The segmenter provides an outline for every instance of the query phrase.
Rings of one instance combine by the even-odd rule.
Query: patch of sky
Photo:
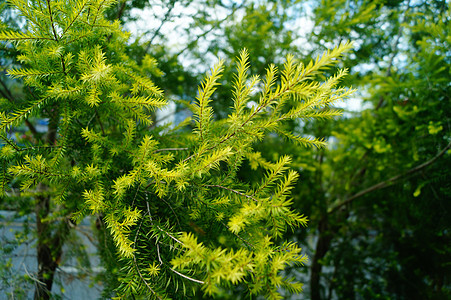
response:
[[[179,59],[182,65],[196,72],[203,73],[209,69],[208,65],[198,63],[195,58],[185,55],[183,51],[193,37],[203,35],[197,42],[198,49],[206,49],[213,40],[218,38],[218,34],[224,26],[242,18],[246,12],[242,9],[237,9],[231,19],[229,15],[230,11],[220,5],[208,10],[209,15],[212,20],[223,20],[224,24],[207,34],[194,25],[195,20],[193,18],[198,12],[207,10],[200,1],[193,1],[182,4],[175,2],[173,6],[161,1],[151,1],[151,5],[143,10],[133,9],[130,15],[137,20],[125,24],[125,29],[131,32],[132,39],[139,38],[143,41],[151,41],[155,44],[166,44],[171,54],[180,53]],[[301,53],[311,53],[314,47],[309,41],[309,37],[315,29],[315,24],[312,18],[315,5],[315,1],[306,1],[288,10],[289,21],[284,24],[288,30],[294,31],[296,38],[293,43]],[[345,117],[350,113],[366,109],[369,104],[364,104],[363,97],[364,91],[359,91],[352,97],[336,105],[345,110]],[[171,105],[158,112],[158,118],[163,118],[168,122],[178,123],[176,109]],[[374,64],[369,63],[358,66],[355,71],[365,73],[375,68]],[[239,7],[244,3],[240,1],[224,1],[224,5],[230,7]],[[210,53],[203,60],[212,65],[219,59],[214,55]],[[331,49],[337,45],[338,41],[322,41],[323,46]],[[356,50],[362,45],[363,41],[358,39],[357,33],[353,40]],[[397,58],[396,63],[402,64],[405,59],[401,54]],[[254,0],[257,5],[263,1]],[[248,103],[249,108],[255,103]],[[221,44],[220,40],[215,42]]]

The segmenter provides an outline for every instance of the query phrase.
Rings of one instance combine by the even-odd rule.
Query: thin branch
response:
[[[16,151],[20,151],[20,148],[12,141],[6,136],[2,136],[4,135],[0,133],[0,139],[4,141],[14,148]]]
[[[172,9],[173,10],[176,1],[172,0],[168,5],[169,6],[168,9],[159,26],[154,33],[147,44],[145,51],[147,54],[150,48],[153,43],[154,39],[156,38],[164,24],[169,20]]]
[[[161,200],[170,208],[174,215],[176,219],[177,223],[179,226],[180,227],[181,227],[179,219],[175,211],[172,207],[165,199],[161,198],[158,198]]]
[[[77,13],[75,17],[72,19],[68,25],[63,31],[61,35],[61,38],[63,38],[63,37],[68,30],[72,27],[75,22],[82,13],[84,9],[88,3],[88,1],[87,0]]]
[[[147,282],[145,278],[142,276],[141,272],[137,263],[136,257],[137,256],[133,255],[134,264],[139,276],[143,282],[144,282],[147,287],[158,299],[162,300],[163,299],[159,296],[157,294],[151,287]],[[137,230],[134,241],[134,249],[136,249],[137,239],[138,235],[144,220],[142,219]]]
[[[200,280],[197,280],[187,276],[171,268],[169,268],[171,271],[184,278],[197,283],[203,284],[206,283]]]
[[[137,271],[141,279],[145,284],[147,287],[158,299],[163,300],[152,288],[145,279],[142,275],[138,266],[137,263],[135,255],[134,256],[134,263]]]
[[[60,55],[62,68],[63,69],[63,73],[66,77],[67,75],[67,73],[64,59],[63,55]]]
[[[415,167],[401,174],[395,176],[389,179],[376,184],[355,194],[333,207],[328,211],[328,214],[332,214],[338,210],[342,207],[350,203],[356,199],[364,195],[369,193],[386,187],[400,179],[407,176],[418,172],[426,168],[431,165],[437,160],[445,154],[451,147],[451,141],[447,146],[434,157],[426,162]]]
[[[53,149],[60,148],[63,146],[29,146],[31,147],[21,148],[17,150],[20,151],[26,151],[40,149],[48,149],[52,150]]]
[[[137,188],[133,199],[132,204],[131,206],[133,207],[138,194],[139,190],[141,186],[141,184],[139,184]]]
[[[45,283],[41,281],[37,278],[28,272],[28,271],[25,264],[23,265],[24,267],[24,269],[29,279],[30,278],[33,282],[34,280],[35,284],[39,284],[44,285]]]
[[[95,115],[99,124],[103,135],[105,135],[105,133],[104,129],[103,124],[98,113],[97,109],[94,106],[95,114]]]
[[[182,245],[185,245],[182,242],[163,229],[157,225],[154,224],[153,221],[150,211],[149,202],[146,202],[148,212],[149,216],[149,218],[152,224],[156,226],[159,230],[163,232],[171,238],[178,243]]]
[[[158,241],[156,244],[157,248],[157,253],[158,259],[160,263],[160,265],[163,265],[163,262],[160,255],[160,249]]]
[[[193,154],[183,160],[182,163],[183,163],[193,158],[196,154]]]
[[[205,37],[206,36],[211,32],[216,29],[219,28],[219,25],[222,24],[230,18],[234,16],[236,11],[244,7],[245,6],[245,2],[243,2],[243,3],[237,6],[233,5],[231,9],[233,10],[225,17],[223,19],[217,20],[215,24],[211,24],[213,25],[208,29],[202,33],[196,36],[196,38],[188,44],[185,48],[181,49],[177,54],[176,52],[176,57],[181,55],[187,50],[196,45],[200,39]]]
[[[116,18],[118,20],[120,20],[122,18],[125,8],[127,0],[123,0],[117,13]],[[119,7],[119,3],[118,1],[118,5]]]
[[[157,249],[157,253],[158,259],[160,263],[161,266],[163,264],[163,262],[160,255],[160,249],[159,244],[157,241],[155,242]],[[152,219],[150,215],[150,210],[149,203],[146,201],[147,205],[148,213],[149,213],[150,219],[153,225],[153,223]],[[147,200],[147,193],[146,195],[146,200]],[[141,222],[140,227],[142,223],[143,222]],[[136,236],[135,239],[136,241]]]
[[[184,151],[190,149],[188,148],[161,148],[163,149],[158,149],[153,152],[154,153],[165,151]]]
[[[154,224],[151,216],[149,204],[150,203],[146,202],[149,218],[150,219],[152,224],[156,226],[159,230],[165,233],[174,240],[179,243],[183,245],[183,243],[164,230],[159,227],[159,226]],[[180,276],[184,278],[197,283],[204,284],[204,282],[199,280],[194,279],[179,272],[169,267],[170,270]],[[160,264],[163,264],[163,262],[160,256],[159,247],[158,242],[157,245],[158,258],[160,262]]]
[[[221,224],[230,232],[242,241],[250,248],[248,249],[255,249],[255,246],[253,245],[249,242],[237,234],[231,231],[230,231],[229,226],[228,226],[223,222],[221,220]]]
[[[52,11],[51,9],[50,0],[47,0],[47,3],[49,14],[50,19],[53,33],[54,39],[57,43],[59,41],[54,24]]]
[[[219,185],[209,185],[207,184],[202,186],[209,187],[216,187],[227,190],[234,193],[248,198],[253,200],[254,201],[259,202],[259,200],[255,198],[254,197],[243,193],[232,189],[230,188]]]

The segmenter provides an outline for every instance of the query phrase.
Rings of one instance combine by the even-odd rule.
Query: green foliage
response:
[[[27,32],[3,31],[0,35],[1,40],[13,43],[19,52],[18,59],[20,66],[8,70],[9,76],[22,80],[31,91],[31,97],[18,106],[2,112],[0,130],[6,144],[2,150],[2,185],[5,190],[11,177],[20,183],[22,191],[40,199],[44,186],[46,195],[61,206],[61,214],[70,216],[77,222],[90,213],[101,217],[106,239],[111,239],[116,249],[110,256],[118,259],[114,264],[105,264],[114,277],[115,293],[120,298],[142,297],[155,299],[184,298],[193,295],[200,286],[207,295],[218,295],[235,285],[244,285],[249,295],[264,295],[270,299],[281,299],[280,288],[293,293],[300,293],[302,285],[283,273],[286,266],[302,265],[306,260],[297,244],[280,240],[288,228],[294,229],[307,225],[307,218],[291,208],[293,202],[289,195],[298,175],[289,169],[291,158],[283,155],[274,163],[264,162],[252,148],[269,133],[283,136],[302,145],[324,147],[323,140],[291,133],[286,123],[295,119],[330,118],[340,114],[331,106],[354,92],[337,84],[348,71],[340,69],[334,76],[323,79],[323,72],[335,64],[340,56],[351,48],[351,43],[343,43],[307,64],[297,61],[289,54],[280,72],[274,64],[267,67],[265,76],[249,76],[249,56],[246,49],[239,56],[232,86],[233,109],[224,120],[215,120],[212,107],[213,95],[220,82],[224,62],[220,60],[205,77],[198,89],[196,101],[186,106],[193,111],[193,118],[178,129],[165,132],[153,127],[154,110],[167,104],[163,93],[147,74],[161,75],[154,60],[147,55],[139,65],[126,54],[127,37],[116,22],[107,21],[102,15],[115,1],[27,1],[15,0],[10,3],[19,10],[27,22]],[[32,117],[49,117],[49,130],[43,138],[36,135],[33,147],[24,146],[7,138],[8,130],[29,122]],[[247,157],[263,168],[267,174],[253,185],[236,177]]]
[[[318,50],[336,39],[354,39],[356,51],[345,60],[344,64],[352,67],[346,82],[365,92],[355,95],[364,101],[361,111],[348,111],[340,121],[320,126],[313,122],[307,124],[311,134],[333,137],[336,142],[330,149],[313,153],[310,159],[304,160],[312,169],[301,172],[300,176],[306,179],[296,187],[303,202],[295,202],[301,210],[309,215],[309,226],[318,228],[318,242],[314,247],[315,255],[312,261],[311,299],[326,299],[335,295],[340,299],[448,299],[450,292],[449,266],[445,261],[449,260],[449,247],[438,246],[447,244],[451,236],[442,230],[451,226],[447,216],[449,209],[449,168],[443,167],[449,165],[450,130],[449,83],[450,79],[449,32],[450,6],[446,1],[339,1],[322,1],[315,9],[315,28],[312,37]]]

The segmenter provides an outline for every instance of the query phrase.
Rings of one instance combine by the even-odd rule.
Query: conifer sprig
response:
[[[219,60],[219,61],[210,71],[210,75],[206,76],[206,77],[202,83],[198,88],[198,94],[196,98],[197,101],[195,107],[193,119],[195,120],[201,140],[203,141],[206,134],[208,134],[211,125],[211,121],[213,113],[212,108],[208,105],[211,101],[210,97],[215,91],[223,69],[223,60]]]
[[[243,49],[240,53],[239,57],[237,57],[237,71],[234,75],[234,88],[233,92],[234,112],[234,116],[241,116],[244,108],[246,104],[249,99],[250,94],[253,89],[259,81],[259,76],[252,76],[248,83],[248,72],[250,67],[249,60],[249,54],[247,49]]]
[[[31,33],[25,33],[10,31],[5,31],[0,33],[0,40],[7,41],[23,41],[28,40],[32,41],[47,40],[53,40],[53,39],[49,37],[36,35]]]

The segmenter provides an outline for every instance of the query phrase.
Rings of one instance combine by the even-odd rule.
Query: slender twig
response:
[[[49,13],[50,20],[52,27],[52,29],[55,41],[57,42],[59,41],[54,24],[52,11],[51,9],[50,0],[47,0],[47,4]]]
[[[173,10],[176,1],[172,0],[168,5],[168,9],[159,26],[154,33],[147,44],[145,51],[147,54],[154,40],[157,36],[166,22],[169,20],[172,9]]]
[[[37,284],[39,284],[44,285],[45,283],[41,281],[37,278],[28,272],[27,267],[26,269],[26,265],[23,265],[26,273],[28,277],[29,278],[35,282]]]
[[[145,279],[141,273],[141,272],[137,264],[136,258],[135,254],[133,257],[134,259],[134,263],[139,276],[140,276],[141,280],[144,282],[147,287],[158,299],[163,300],[152,288]]]
[[[43,12],[43,7],[42,9],[41,1],[39,0],[37,1],[41,12]]]
[[[234,235],[246,244],[247,244],[247,246],[251,249],[255,249],[255,246],[251,244],[251,243],[247,241],[243,238],[237,234],[231,231],[230,230],[228,226],[223,222],[221,220],[221,224]]]
[[[117,13],[116,18],[118,20],[120,20],[124,12],[127,0],[123,0]],[[119,3],[118,1],[118,5],[119,7]]]
[[[171,271],[175,273],[184,278],[197,283],[203,284],[206,283],[200,280],[194,279],[183,274],[171,268],[169,268]]]
[[[157,249],[157,253],[158,259],[160,263],[161,266],[163,263],[163,262],[160,255],[160,249],[159,244],[160,243],[156,242]]]
[[[85,3],[76,14],[76,16],[72,19],[68,25],[63,31],[61,34],[61,38],[63,38],[63,37],[68,30],[72,27],[75,22],[82,13],[84,9],[87,5],[90,2],[86,1]]]
[[[274,171],[267,179],[265,183],[255,191],[254,192],[252,196],[254,196],[259,193],[259,192],[263,190],[269,185],[270,185],[271,181],[275,178],[277,178],[277,174],[283,170],[284,165],[281,165],[280,167],[275,170]]]
[[[395,176],[387,180],[378,183],[372,186],[357,193],[350,197],[333,207],[328,211],[328,214],[332,214],[338,210],[342,207],[350,203],[356,199],[364,195],[369,193],[386,187],[393,183],[402,178],[420,171],[426,168],[431,165],[437,160],[445,154],[451,147],[451,141],[443,150],[434,157],[426,162],[415,167],[401,174]]]
[[[99,124],[103,135],[105,135],[104,126],[103,128],[103,123],[101,121],[100,117],[96,108],[94,106],[95,114],[95,115]]]
[[[153,152],[155,153],[165,151],[184,151],[190,149],[188,148],[161,148],[163,149],[158,149]]]
[[[166,231],[162,229],[157,225],[154,224],[153,221],[150,211],[149,203],[148,202],[146,203],[149,216],[149,220],[150,219],[152,224],[156,226],[158,229],[166,234],[174,240],[179,243],[183,245],[183,243],[174,237],[169,233]],[[204,282],[196,279],[194,279],[179,272],[169,267],[170,270],[175,273],[184,278],[197,283],[204,284]],[[160,256],[159,250],[159,246],[157,243],[157,247],[158,257],[161,265],[163,262]]]
[[[99,2],[99,7],[98,5],[97,10],[95,14],[93,22],[91,26],[91,28],[95,28],[94,27],[96,24],[98,16],[99,16],[101,7],[103,6],[106,0],[103,0],[100,4]]]
[[[63,73],[66,77],[67,75],[67,73],[64,59],[63,55],[60,56],[61,60],[61,63],[63,71]]]
[[[160,263],[161,266],[163,264],[163,262],[160,255],[160,249],[158,241],[155,242],[157,249],[157,253],[158,259]],[[152,219],[150,215],[150,209],[148,201],[145,202],[147,203],[147,207],[151,222],[152,222],[153,225],[153,223]],[[147,201],[147,193],[146,195],[146,199]]]
[[[174,215],[176,219],[177,223],[179,226],[180,228],[180,222],[178,217],[175,211],[172,207],[165,199],[161,198],[158,198],[161,200],[170,208]]]
[[[141,184],[139,184],[136,190],[134,197],[132,201],[132,205],[131,206],[133,207],[138,194],[139,190],[141,186]]]
[[[227,190],[234,193],[248,198],[253,200],[254,201],[259,202],[259,200],[255,198],[254,197],[243,193],[233,189],[219,185],[209,185],[207,184],[202,186],[209,187],[215,187]]]
[[[0,139],[7,143],[11,146],[17,151],[20,151],[20,149],[15,143],[5,136],[2,136],[4,135],[0,133]]]
[[[163,232],[171,238],[178,243],[182,245],[185,245],[182,242],[160,227],[158,225],[154,224],[151,213],[150,212],[149,202],[146,202],[149,218],[152,224],[158,228],[159,230]]]
[[[177,53],[176,52],[176,57],[180,56],[184,52],[189,49],[197,43],[200,39],[205,37],[208,34],[213,31],[213,30],[218,28],[218,25],[222,24],[230,18],[233,17],[236,11],[244,7],[245,3],[243,1],[243,3],[235,7],[233,7],[231,13],[227,14],[227,16],[220,20],[216,21],[216,24],[214,24],[208,29],[202,33],[196,36],[195,40],[191,41],[186,47],[182,49]]]
[[[147,287],[158,299],[162,300],[163,299],[159,296],[157,294],[151,287],[147,282],[145,278],[142,276],[141,272],[137,263],[136,257],[137,256],[133,255],[133,258],[136,270],[137,270],[138,274]],[[138,235],[144,220],[142,219],[139,225],[135,236],[134,243],[134,249],[136,249],[137,239]]]

